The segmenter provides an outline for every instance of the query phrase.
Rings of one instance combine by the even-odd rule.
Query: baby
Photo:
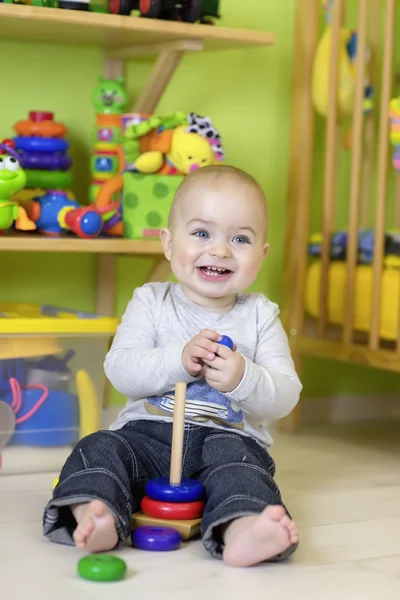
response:
[[[105,362],[106,375],[117,390],[127,396],[127,403],[110,429],[89,435],[78,443],[62,469],[59,482],[44,512],[44,534],[52,541],[76,545],[78,549],[93,552],[110,550],[130,535],[132,513],[139,510],[147,480],[169,475],[175,383],[187,382],[187,396],[182,475],[186,478],[196,478],[204,484],[207,500],[201,526],[201,535],[205,547],[214,557],[223,559],[230,566],[250,566],[264,561],[283,560],[296,549],[299,537],[297,528],[284,507],[279,490],[274,480],[275,464],[268,451],[272,441],[264,426],[265,420],[279,419],[287,415],[297,403],[301,389],[278,313],[278,307],[261,294],[243,293],[255,280],[268,250],[266,197],[254,178],[238,169],[226,165],[201,168],[185,177],[176,194],[170,215],[168,228],[160,232],[164,250],[178,283],[149,283],[135,290],[124,314]],[[218,343],[224,333],[236,343],[233,350]]]

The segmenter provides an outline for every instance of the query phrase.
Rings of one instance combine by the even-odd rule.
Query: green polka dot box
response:
[[[122,197],[122,215],[124,227],[124,237],[128,239],[142,239],[157,238],[161,229],[167,226],[169,213],[176,191],[184,176],[178,175],[159,175],[125,172],[123,175],[124,183]]]

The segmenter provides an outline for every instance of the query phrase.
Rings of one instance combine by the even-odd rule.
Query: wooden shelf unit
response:
[[[2,39],[43,42],[58,44],[86,46],[97,46],[105,50],[112,50],[115,58],[116,51],[131,47],[153,46],[155,54],[160,44],[178,42],[182,40],[201,40],[205,50],[214,50],[274,44],[273,34],[263,32],[196,24],[191,24],[153,19],[60,9],[0,3],[0,26]]]

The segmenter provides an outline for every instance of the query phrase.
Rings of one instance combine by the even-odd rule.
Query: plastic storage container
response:
[[[0,474],[58,471],[73,447],[80,438],[105,426],[102,404],[105,381],[103,366],[105,354],[118,323],[117,319],[62,309],[53,306],[24,304],[0,304]]]

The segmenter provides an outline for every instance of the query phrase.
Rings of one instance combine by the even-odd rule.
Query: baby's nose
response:
[[[190,172],[194,172],[194,171],[199,169],[199,165],[197,163],[193,163],[190,167]]]

